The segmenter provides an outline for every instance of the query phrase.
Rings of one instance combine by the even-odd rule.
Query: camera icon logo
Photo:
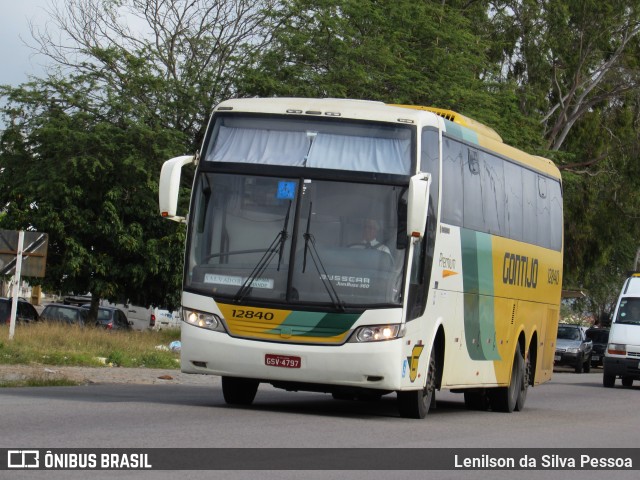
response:
[[[7,467],[11,469],[20,469],[39,468],[40,464],[39,460],[40,452],[37,450],[8,450],[7,455]]]

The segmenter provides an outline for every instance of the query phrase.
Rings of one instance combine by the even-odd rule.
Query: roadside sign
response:
[[[18,300],[18,295],[21,276],[44,277],[48,239],[48,235],[40,232],[31,232],[0,230],[0,275],[14,274],[13,298],[10,316],[9,341],[14,337]]]
[[[45,277],[46,260],[48,245],[48,234],[39,232],[28,232],[24,232],[24,247],[22,253],[22,270],[21,275],[24,277]],[[16,269],[19,231],[0,230],[0,276],[14,274]]]

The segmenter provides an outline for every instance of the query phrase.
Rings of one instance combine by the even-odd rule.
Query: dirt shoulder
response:
[[[0,365],[0,381],[21,381],[29,378],[48,379],[67,379],[82,384],[162,384],[213,385],[216,377],[205,375],[182,374],[179,370],[163,369],[105,367],[84,367],[40,365]]]

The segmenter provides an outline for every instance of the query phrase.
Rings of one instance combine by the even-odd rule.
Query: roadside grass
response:
[[[180,338],[180,329],[157,331],[134,331],[128,332],[112,331],[96,328],[43,323],[38,323],[31,325],[17,325],[15,331],[14,338],[9,341],[9,326],[0,325],[0,364],[34,364],[99,367],[107,365],[125,367],[139,367],[173,369],[179,369],[179,353],[170,351],[168,347],[171,342]]]
[[[65,378],[50,379],[37,377],[31,377],[20,380],[0,380],[0,388],[27,387],[38,387],[61,386],[76,386],[81,383]]]

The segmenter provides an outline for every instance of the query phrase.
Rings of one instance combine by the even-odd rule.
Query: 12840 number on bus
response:
[[[236,309],[232,309],[232,317],[240,319],[254,319],[265,320],[269,321],[274,319],[274,314],[270,312],[256,311],[252,310]]]

